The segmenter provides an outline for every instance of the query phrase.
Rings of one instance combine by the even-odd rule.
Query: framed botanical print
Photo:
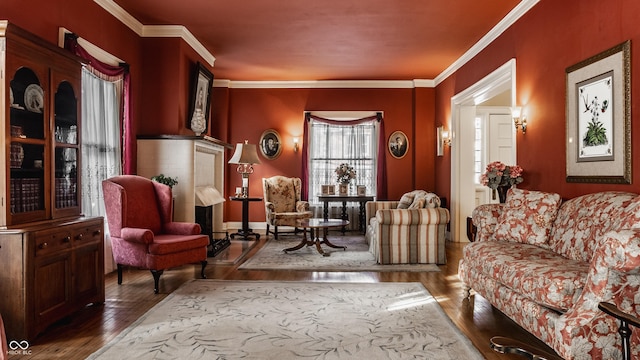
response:
[[[566,69],[567,96],[566,103],[566,182],[610,183],[631,184],[631,126],[630,103],[630,40],[626,42],[605,51]]]

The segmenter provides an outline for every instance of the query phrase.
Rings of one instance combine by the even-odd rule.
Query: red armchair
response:
[[[154,292],[158,293],[159,279],[165,269],[199,261],[202,265],[201,274],[202,278],[206,277],[204,271],[207,264],[207,247],[209,240],[208,235],[202,235],[199,223],[172,222],[172,192],[169,186],[155,182],[143,177],[132,175],[123,175],[104,180],[102,184],[106,214],[118,275],[118,284],[122,284],[122,269],[123,265],[149,269],[154,277]]]

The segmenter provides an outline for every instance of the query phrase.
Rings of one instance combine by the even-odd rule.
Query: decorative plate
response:
[[[33,112],[42,113],[44,102],[44,98],[43,89],[39,85],[35,84],[30,84],[26,89],[24,95],[24,100],[26,109]]]

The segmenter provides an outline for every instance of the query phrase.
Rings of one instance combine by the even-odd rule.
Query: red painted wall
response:
[[[450,98],[476,82],[512,58],[517,62],[516,85],[517,103],[526,107],[529,124],[526,135],[518,134],[517,141],[518,164],[525,169],[525,182],[520,187],[560,193],[565,199],[588,193],[605,190],[640,192],[638,183],[640,171],[640,147],[632,146],[633,185],[582,184],[566,183],[565,178],[565,72],[566,68],[625,41],[631,38],[631,103],[632,129],[640,128],[638,113],[639,98],[633,95],[640,79],[640,57],[636,56],[640,42],[640,28],[637,24],[640,13],[640,2],[636,0],[615,0],[609,1],[587,0],[559,1],[542,0],[494,42],[464,66],[436,87],[435,103],[437,124],[448,124],[450,120]],[[445,152],[445,157],[436,159],[436,189],[439,194],[450,196],[450,153]],[[637,144],[640,134],[636,130],[632,135],[632,144]]]
[[[246,140],[257,145],[263,132],[268,129],[274,129],[280,133],[284,146],[281,156],[274,160],[268,160],[259,155],[263,163],[254,166],[255,172],[250,175],[250,196],[262,196],[261,178],[280,174],[288,176],[301,177],[301,152],[293,153],[293,137],[299,137],[302,145],[304,111],[316,111],[358,110],[382,111],[384,116],[386,139],[393,131],[402,130],[410,140],[409,152],[403,159],[395,159],[386,151],[388,191],[388,199],[399,199],[402,194],[416,188],[433,189],[436,183],[432,168],[435,151],[435,136],[433,99],[434,89],[244,89],[215,89],[214,96],[229,100],[226,104],[215,98],[213,103],[222,108],[215,111],[213,123],[228,124],[226,136],[220,138],[233,144]],[[237,186],[241,186],[241,178],[232,164],[227,166],[226,194],[232,194]],[[227,203],[226,221],[241,221],[241,207],[239,203]],[[264,221],[264,208],[253,204],[250,208],[250,221]]]

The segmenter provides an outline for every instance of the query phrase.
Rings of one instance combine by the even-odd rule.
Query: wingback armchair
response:
[[[275,239],[278,239],[278,226],[287,226],[294,227],[294,232],[298,232],[297,223],[298,220],[312,217],[312,213],[309,209],[309,202],[301,200],[301,179],[282,176],[276,176],[268,178],[263,178],[263,192],[266,216],[266,222],[267,226],[266,230],[267,236],[271,225],[275,230],[270,232],[274,234]]]
[[[122,175],[102,181],[107,220],[118,274],[118,284],[122,284],[122,273],[123,265],[149,269],[154,277],[154,292],[158,293],[159,279],[165,269],[199,261],[202,265],[201,272],[202,279],[206,277],[204,271],[207,264],[207,246],[209,242],[208,235],[200,235],[201,229],[198,223],[172,222],[172,192],[169,186],[136,175]]]
[[[371,201],[366,203],[365,212],[365,217],[368,224],[366,237],[369,244],[369,250],[374,256],[379,264],[406,264],[427,263],[446,264],[445,239],[446,226],[450,219],[448,209],[440,207],[441,199],[435,194],[420,190],[416,190],[403,195],[400,201]]]

